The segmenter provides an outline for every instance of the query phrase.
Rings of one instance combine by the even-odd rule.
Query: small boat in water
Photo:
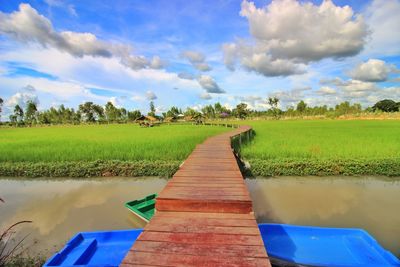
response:
[[[312,266],[347,267],[386,266],[400,266],[400,260],[388,251],[381,247],[375,239],[365,231],[361,229],[337,228],[330,228],[276,224],[258,224],[262,237],[265,246],[272,263],[277,266]]]
[[[140,218],[146,222],[147,222],[153,217],[155,210],[155,203],[157,195],[158,194],[154,194],[150,195],[145,197],[145,198],[132,201],[125,203],[125,207],[126,207],[132,212]]]
[[[43,266],[46,267],[54,267],[58,266],[67,267],[78,266],[97,267],[102,266],[115,267],[119,266],[123,259],[142,231],[142,229],[135,229],[133,230],[122,230],[93,232],[81,232],[74,236],[65,246],[62,250],[51,257]]]

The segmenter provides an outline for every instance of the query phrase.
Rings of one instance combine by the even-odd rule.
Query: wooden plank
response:
[[[257,236],[251,235],[232,235],[212,233],[180,233],[162,232],[144,231],[140,236],[139,240],[156,241],[172,243],[198,244],[207,244],[234,245],[262,246],[264,245],[261,238]]]
[[[150,225],[173,225],[177,226],[194,225],[218,226],[237,227],[248,227],[259,228],[255,220],[241,220],[225,218],[224,219],[220,218],[209,218],[199,217],[195,218],[187,217],[167,217],[159,217],[157,214],[146,227]]]
[[[195,244],[175,243],[155,241],[143,241],[141,240],[136,242],[135,246],[132,249],[133,252],[139,251],[140,252],[150,252],[154,253],[188,255],[211,256],[218,257],[222,255],[229,257],[258,257],[265,258],[265,250],[264,246],[235,245],[214,244],[210,243],[202,244]]]
[[[184,200],[184,201],[177,199],[157,199],[156,204],[156,209],[159,211],[184,211],[195,212],[193,211],[202,212],[211,212],[234,213],[252,213],[252,205],[251,201],[227,201],[223,202],[209,201]]]
[[[251,127],[240,127],[230,132],[209,138],[202,144],[198,145],[156,199],[156,214],[146,226],[120,266],[266,266],[271,267],[252,209],[252,203],[234,154],[231,147],[230,138],[242,132],[248,131]]]
[[[251,214],[244,214],[224,213],[211,213],[191,212],[160,212],[162,211],[156,213],[157,217],[175,217],[173,218],[181,217],[188,218],[186,217],[195,218],[207,218],[226,219],[247,220],[254,220],[254,216]]]
[[[156,254],[147,252],[137,252],[133,253],[129,253],[121,266],[141,266],[145,265],[156,266],[177,266],[175,267],[184,266],[214,266],[223,267],[227,266],[234,267],[258,267],[269,266],[267,258],[233,257],[228,258],[209,256],[187,255],[180,255],[157,253]]]

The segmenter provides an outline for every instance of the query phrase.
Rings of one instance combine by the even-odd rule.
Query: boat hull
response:
[[[376,240],[365,231],[361,229],[335,228],[331,228],[300,226],[280,224],[258,224],[265,246],[270,257],[281,262],[276,264],[282,266],[322,266],[339,267],[350,266],[355,267],[360,266],[400,266],[400,262],[394,255],[382,248]]]

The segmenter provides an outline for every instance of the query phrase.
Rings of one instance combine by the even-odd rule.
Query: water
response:
[[[352,177],[280,177],[274,178],[250,179],[246,180],[253,202],[254,209],[258,222],[273,222],[290,224],[335,227],[352,227],[365,229],[377,239],[380,244],[400,258],[400,178]]]
[[[19,220],[32,220],[34,223],[19,226],[17,239],[30,234],[25,243],[32,255],[39,253],[48,256],[57,251],[77,232],[86,231],[140,228],[145,225],[124,207],[125,202],[161,191],[168,180],[157,178],[116,178],[103,179],[47,180],[8,180],[0,179],[0,195],[6,202],[0,204],[0,230]],[[400,178],[381,178],[365,177],[361,178],[341,177],[324,178],[320,177],[281,177],[273,178],[246,179],[252,198],[256,216],[259,222],[274,222],[303,225],[342,227],[358,227],[366,229],[387,249],[400,257]]]
[[[0,197],[4,199],[6,203],[0,203],[0,230],[5,228],[20,220],[32,220],[33,223],[18,226],[16,240],[21,238],[27,234],[29,235],[25,242],[31,256],[39,253],[48,256],[59,250],[76,232],[85,231],[107,230],[137,228],[142,228],[145,224],[124,207],[124,202],[144,197],[150,194],[160,192],[168,180],[156,178],[129,178],[121,179],[117,178],[103,179],[77,180],[4,180],[0,180]]]

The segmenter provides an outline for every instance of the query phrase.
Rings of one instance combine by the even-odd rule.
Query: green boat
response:
[[[147,222],[153,217],[155,210],[155,203],[157,195],[158,194],[154,194],[147,196],[144,198],[132,201],[125,203],[125,207],[126,207],[132,212],[143,220]]]

